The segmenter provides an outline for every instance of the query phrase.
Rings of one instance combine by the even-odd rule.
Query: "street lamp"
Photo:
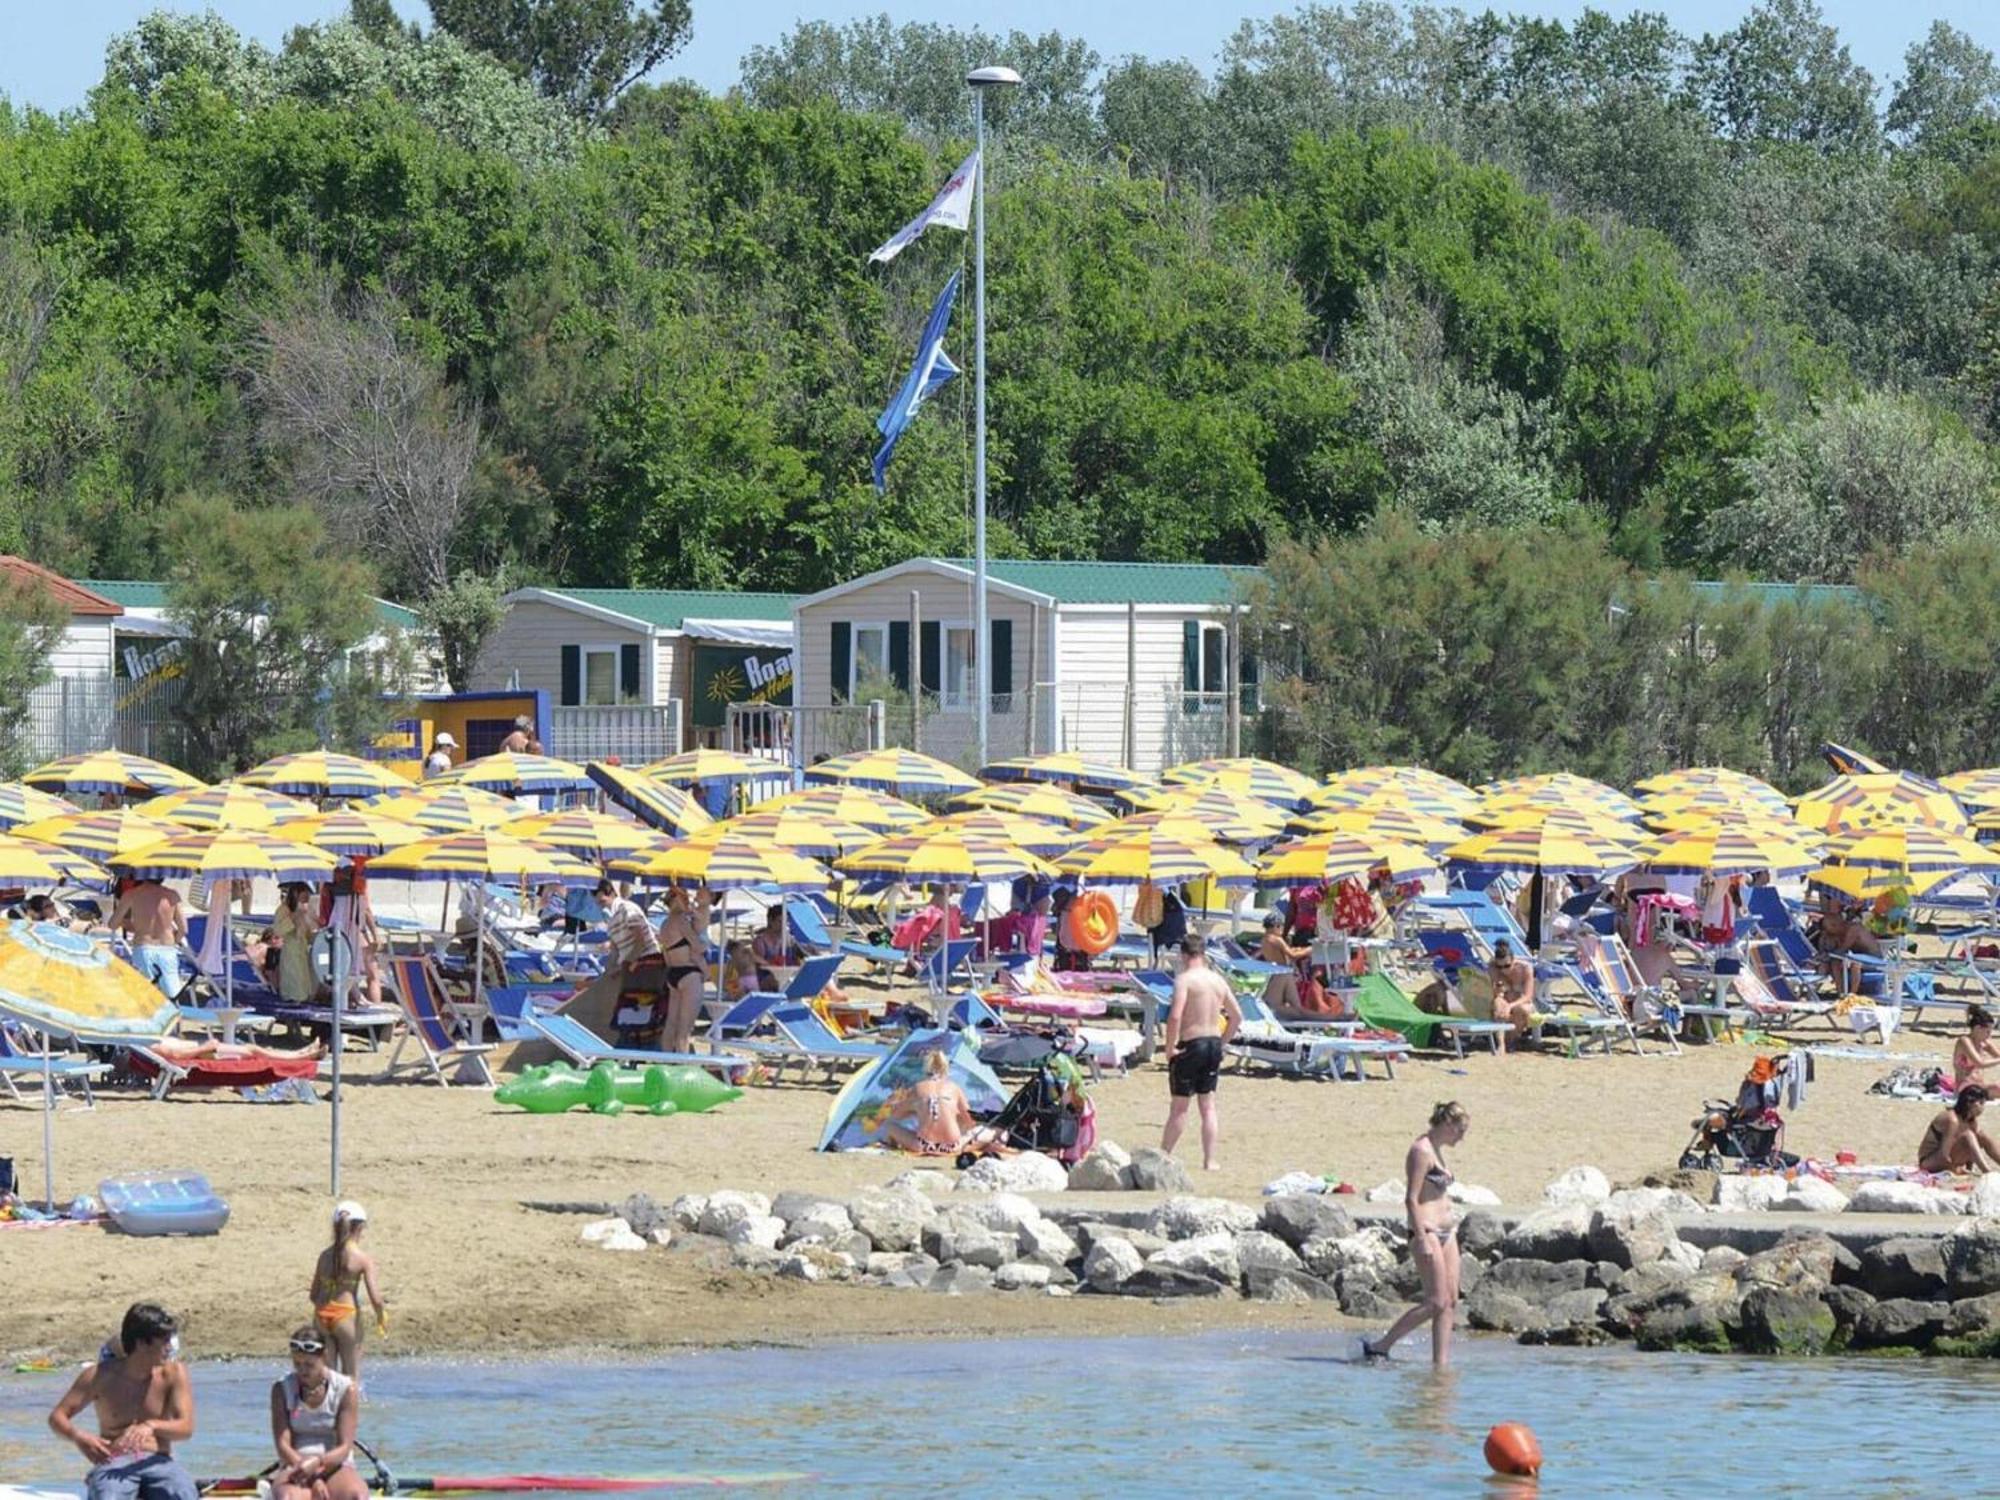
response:
[[[975,188],[975,380],[976,432],[975,450],[974,627],[973,693],[976,705],[976,740],[978,764],[988,764],[990,685],[986,528],[986,404],[984,207],[988,172],[984,134],[984,96],[989,89],[1020,86],[1022,79],[1014,69],[988,65],[969,71],[965,80],[973,92],[978,173]]]

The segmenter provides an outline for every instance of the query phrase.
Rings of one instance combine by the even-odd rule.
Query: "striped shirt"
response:
[[[660,956],[659,942],[654,930],[639,907],[628,898],[616,898],[607,909],[607,936],[620,964],[628,968],[642,958]]]

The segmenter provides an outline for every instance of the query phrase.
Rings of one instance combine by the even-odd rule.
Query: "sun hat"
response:
[[[451,733],[447,731],[441,731],[434,737],[434,744],[456,748],[457,742]]]
[[[352,1200],[343,1200],[334,1208],[334,1222],[365,1223],[368,1217],[366,1210],[361,1204]]]

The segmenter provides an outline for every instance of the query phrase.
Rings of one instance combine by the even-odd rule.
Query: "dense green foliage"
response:
[[[69,612],[46,590],[28,582],[0,581],[0,772],[14,777],[32,765],[34,747],[24,736],[32,721],[32,698],[36,690],[54,677],[50,659],[69,623]]]
[[[1057,557],[1260,560],[1278,539],[1349,535],[1394,512],[1419,538],[1511,526],[1604,535],[1617,562],[1774,578],[1851,579],[1874,548],[1910,549],[1989,526],[2000,389],[2000,68],[1946,26],[1915,48],[1878,121],[1873,86],[1806,0],[1766,0],[1724,35],[1687,39],[1651,15],[1557,23],[1366,3],[1245,23],[1213,69],[1097,56],[1082,41],[888,23],[808,24],[748,57],[734,97],[627,81],[679,42],[688,13],[671,0],[436,1],[428,33],[363,0],[349,19],[299,28],[274,55],[213,19],[155,15],[112,43],[89,108],[58,118],[0,107],[0,545],[84,576],[161,576],[184,563],[166,519],[188,491],[311,510],[334,539],[366,548],[384,591],[421,605],[470,575],[585,584],[811,589],[916,554],[968,546],[968,383],[948,389],[905,437],[882,498],[867,481],[874,420],[965,237],[935,232],[886,268],[864,260],[967,149],[963,67],[1008,60],[1029,84],[994,103],[990,276],[993,542],[998,550]],[[948,347],[969,364],[970,322],[961,315]]]

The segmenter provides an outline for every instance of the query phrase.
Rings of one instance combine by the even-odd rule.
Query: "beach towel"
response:
[[[1354,1014],[1371,1027],[1395,1032],[1417,1047],[1428,1048],[1435,1045],[1436,1019],[1419,1009],[1393,981],[1381,973],[1369,973],[1361,977],[1353,993]]]

